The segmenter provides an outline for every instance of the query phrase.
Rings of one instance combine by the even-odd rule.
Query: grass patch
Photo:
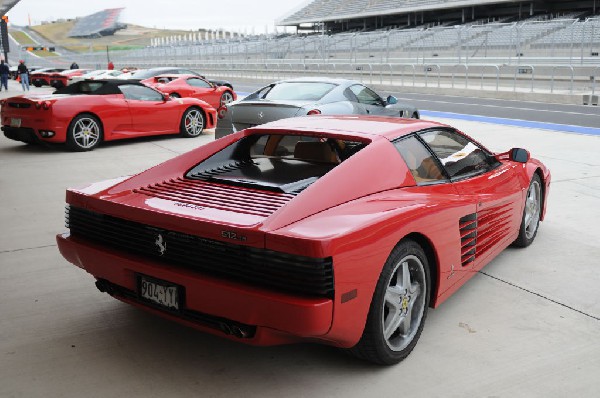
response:
[[[29,35],[24,32],[20,31],[11,31],[10,34],[16,42],[20,45],[36,45],[37,43],[33,41],[33,40]]]
[[[36,50],[34,51],[30,51],[30,53],[40,57],[53,57],[58,56],[60,55],[54,52],[39,50],[40,51]]]

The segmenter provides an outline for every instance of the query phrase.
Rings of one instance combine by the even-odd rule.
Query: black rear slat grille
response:
[[[291,255],[279,252],[222,242],[159,228],[111,216],[101,214],[75,207],[69,207],[67,214],[67,224],[70,228],[72,236],[86,239],[116,249],[138,254],[166,264],[187,268],[210,275],[237,282],[261,286],[284,292],[313,296],[333,298],[334,292],[332,258],[315,258]],[[159,233],[163,238],[167,248],[162,256],[156,243]]]
[[[31,107],[31,103],[30,103],[11,102],[8,103],[9,107],[18,108],[25,108],[23,109],[29,108]]]

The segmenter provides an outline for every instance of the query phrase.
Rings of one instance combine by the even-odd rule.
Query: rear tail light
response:
[[[40,109],[43,108],[44,110],[48,110],[51,108],[52,104],[52,102],[48,101],[44,101],[42,102],[37,102],[35,103],[35,107],[36,109]]]
[[[307,115],[320,115],[321,113],[322,112],[318,109],[313,109],[309,111],[308,111]]]
[[[223,119],[224,118],[227,111],[228,110],[227,106],[223,106],[225,105],[221,106],[217,109],[217,115],[219,119]]]

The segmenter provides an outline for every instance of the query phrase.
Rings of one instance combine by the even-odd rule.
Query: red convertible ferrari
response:
[[[544,218],[551,174],[541,162],[531,158],[525,149],[514,148],[504,153],[493,153],[471,138],[448,126],[423,120],[360,116],[308,116],[277,121],[226,136],[133,177],[126,177],[67,191],[67,232],[56,236],[63,257],[96,277],[96,287],[120,300],[190,326],[248,344],[268,345],[302,341],[319,342],[347,349],[356,356],[381,364],[396,364],[410,353],[419,339],[429,308],[438,306],[509,245],[524,247],[534,242],[540,221]]]
[[[149,86],[154,87],[162,92],[167,93],[173,98],[190,97],[197,98],[206,102],[216,109],[237,99],[236,93],[229,86],[218,86],[211,83],[207,80],[195,75],[169,74],[163,74],[140,81]]]
[[[185,137],[197,137],[207,128],[214,128],[216,120],[216,110],[205,102],[194,98],[171,98],[167,95],[140,83],[124,80],[96,80],[77,82],[47,95],[29,95],[13,97],[0,101],[2,129],[7,138],[28,143],[66,143],[69,148],[76,151],[85,151],[92,150],[103,141],[107,141],[145,136],[169,134],[179,134]]]

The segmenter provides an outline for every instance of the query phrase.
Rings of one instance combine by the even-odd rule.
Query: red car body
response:
[[[61,72],[55,73],[50,74],[48,78],[49,82],[49,85],[53,87],[58,89],[67,86],[70,82],[71,78],[75,76],[80,76],[89,71],[89,69],[70,69]]]
[[[424,132],[441,130],[463,135],[446,126],[432,122],[397,118],[356,116],[337,117],[307,116],[277,121],[226,136],[130,178],[121,178],[67,191],[69,233],[57,235],[58,247],[65,259],[95,276],[98,288],[123,301],[184,324],[249,344],[264,345],[311,341],[347,348],[358,345],[366,332],[379,279],[394,248],[408,239],[418,244],[426,251],[431,270],[430,306],[437,307],[498,254],[518,238],[531,181],[541,181],[538,219],[543,219],[551,174],[542,163],[528,157],[516,162],[510,154],[490,154],[494,167],[468,178],[427,183],[420,179],[399,153],[394,144]],[[251,162],[225,160],[227,155],[264,136],[276,140],[280,135],[320,141],[309,145],[320,145],[325,142],[351,142],[364,149],[346,149],[345,160],[318,177],[301,176],[282,192],[273,188],[294,173],[294,167],[325,167],[323,163],[301,160],[289,154],[278,160],[271,156],[253,158]],[[178,287],[179,307],[175,310],[145,299],[141,291],[145,278]],[[269,178],[269,163],[277,161],[290,171]],[[104,238],[95,233],[103,228],[108,228]],[[191,256],[188,262],[182,260],[176,256]],[[473,141],[479,151],[488,151]]]
[[[236,93],[228,86],[218,86],[211,83],[207,80],[195,75],[173,74],[164,74],[140,81],[141,82],[173,96],[197,98],[208,103],[216,109],[228,103],[237,99]]]
[[[204,120],[204,128],[214,128],[217,111],[205,102],[192,98],[171,99],[159,92],[139,83],[120,80],[96,80],[92,82],[81,81],[50,94],[17,96],[2,100],[2,107],[0,117],[4,134],[8,138],[29,143],[70,143],[69,134],[75,134],[74,123],[78,117],[85,115],[97,124],[99,133],[98,142],[165,134],[180,134],[183,114],[192,108],[201,110]],[[128,97],[122,90],[140,90],[146,96],[138,97]],[[77,150],[91,150],[93,146],[89,148],[73,148]]]
[[[37,87],[47,86],[50,85],[50,76],[56,73],[61,72],[66,70],[63,68],[42,68],[44,69],[39,69],[33,72],[31,72],[29,77],[31,84]]]

